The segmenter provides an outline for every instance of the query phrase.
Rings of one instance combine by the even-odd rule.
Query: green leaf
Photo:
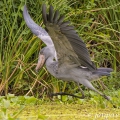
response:
[[[10,101],[8,100],[3,99],[3,105],[5,108],[9,108],[10,106]]]

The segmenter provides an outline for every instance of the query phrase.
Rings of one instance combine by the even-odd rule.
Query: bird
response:
[[[36,71],[43,67],[45,63],[46,67],[50,74],[54,76],[55,78],[60,79],[66,81],[73,81],[77,83],[78,85],[81,84],[90,89],[94,91],[104,97],[105,99],[110,100],[110,97],[101,92],[94,87],[91,82],[103,76],[110,76],[113,69],[111,68],[107,68],[103,67],[97,68],[91,59],[87,48],[86,45],[82,39],[81,39],[76,31],[74,26],[70,24],[70,22],[64,20],[65,16],[60,14],[58,10],[55,11],[52,5],[50,5],[48,14],[47,12],[47,8],[45,4],[43,4],[42,7],[42,12],[43,24],[45,25],[45,29],[40,26],[33,21],[28,12],[26,5],[24,6],[23,15],[25,21],[28,27],[32,32],[34,34],[40,38],[46,45],[45,47],[40,50],[38,58],[38,62],[36,67]]]

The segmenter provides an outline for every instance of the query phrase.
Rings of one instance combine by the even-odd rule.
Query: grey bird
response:
[[[46,12],[46,6],[44,3],[42,6],[42,12],[43,22],[45,26],[45,29],[44,29],[35,23],[31,18],[29,14],[26,6],[24,6],[24,10],[23,13],[24,19],[27,25],[35,35],[39,37],[46,45],[46,47],[42,48],[40,51],[38,61],[36,68],[36,70],[40,69],[44,64],[45,63],[47,69],[54,77],[67,81],[73,81],[79,84],[81,84],[94,91],[98,93],[102,96],[108,100],[110,100],[110,98],[103,93],[97,90],[91,83],[91,81],[96,80],[102,76],[110,76],[110,72],[114,70],[110,68],[96,68],[95,64],[91,61],[90,56],[85,44],[74,29],[74,26],[70,25],[70,21],[64,21],[64,17],[63,15],[59,15],[59,11],[58,10],[54,11],[52,6],[50,6],[49,11],[49,13]]]

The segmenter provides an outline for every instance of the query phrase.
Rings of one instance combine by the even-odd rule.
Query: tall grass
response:
[[[33,35],[26,25],[23,18],[22,13],[24,4],[26,3],[30,13],[33,18],[38,24],[42,25],[41,6],[44,2],[49,6],[51,3],[55,9],[59,9],[60,13],[66,15],[66,20],[70,20],[77,30],[79,34],[85,42],[90,52],[91,57],[94,61],[98,67],[101,66],[110,67],[114,68],[115,71],[119,71],[120,67],[120,15],[119,17],[120,11],[120,6],[119,8],[120,2],[117,0],[105,0],[101,2],[97,0],[93,1],[85,0],[81,1],[73,0],[69,1],[65,0],[52,0],[48,1],[44,0],[44,1],[36,0],[36,2],[28,0],[27,3],[23,0],[19,1],[9,0],[4,0],[0,2],[0,36],[1,34],[0,43],[0,94],[5,95],[9,92],[13,93],[17,95],[23,95],[27,94],[31,95],[40,96],[44,93],[46,93],[50,90],[56,92],[68,90],[69,92],[73,92],[75,84],[69,85],[71,84],[65,84],[64,82],[58,81],[47,72],[45,68],[41,69],[39,73],[35,73],[34,69],[37,62],[38,55],[40,48],[45,46],[37,37]],[[64,86],[60,88],[59,86]]]

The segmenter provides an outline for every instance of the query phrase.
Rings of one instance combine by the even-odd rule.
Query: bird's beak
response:
[[[37,73],[39,69],[42,68],[45,62],[45,56],[43,54],[39,54],[38,62],[36,68],[35,69]]]

